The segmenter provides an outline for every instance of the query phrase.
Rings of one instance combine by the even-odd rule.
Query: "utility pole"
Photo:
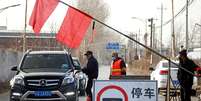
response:
[[[174,0],[172,0],[172,57],[175,57],[176,46],[175,45],[175,35],[174,22]]]
[[[151,30],[150,35],[150,48],[152,48],[152,43],[153,37],[152,39],[153,31],[153,18],[151,18],[147,20],[152,23],[150,25]]]
[[[147,20],[152,24],[150,25],[149,25],[151,29],[150,36],[150,47],[152,50],[152,43],[153,37],[152,39],[153,31],[153,18],[151,18]],[[153,61],[152,51],[151,53],[150,51],[150,65],[152,65]]]
[[[162,41],[163,31],[163,12],[166,8],[163,7],[163,3],[161,3],[161,8],[157,8],[160,9],[161,13],[161,24],[160,28],[161,26],[160,31],[160,52],[162,55],[162,50],[163,48],[162,43],[163,45]]]
[[[186,49],[188,49],[188,6],[189,2],[190,1],[186,0]]]
[[[156,41],[156,37],[155,28],[155,24],[153,24],[152,29],[153,33],[152,31],[152,42],[153,46],[152,44],[153,49],[156,49],[157,44]]]
[[[135,59],[136,61],[138,56],[137,53],[137,43],[135,43]],[[136,37],[134,39],[138,41],[137,38],[138,38],[138,34],[137,33],[133,35]]]
[[[25,2],[25,19],[23,20],[25,20],[24,24],[24,28],[23,39],[23,54],[26,50],[26,34],[27,22],[26,24],[27,18],[27,0]]]

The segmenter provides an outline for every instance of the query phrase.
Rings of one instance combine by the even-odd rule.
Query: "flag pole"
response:
[[[60,0],[59,1],[59,2],[72,8],[85,15],[91,18],[97,22],[98,22],[103,25],[109,28],[110,29],[111,29],[116,32],[133,41],[145,48],[159,56],[165,59],[166,60],[170,61],[171,63],[177,65],[175,66],[179,66],[179,65],[171,61],[172,60],[159,53],[151,48],[150,48],[147,46],[139,42],[131,37],[116,29],[112,27],[97,19],[82,11],[64,2]],[[180,68],[192,75],[195,75],[193,73],[184,68],[180,66],[179,68]]]
[[[23,40],[23,54],[26,50],[26,34],[27,22],[26,24],[27,20],[27,2],[29,1],[26,0],[25,3],[25,16],[24,23],[24,27]]]

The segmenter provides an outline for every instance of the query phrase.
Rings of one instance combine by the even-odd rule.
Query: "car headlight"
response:
[[[82,75],[81,73],[78,77],[81,79],[85,78],[84,77],[83,73]]]
[[[83,73],[79,73],[78,78],[80,79],[84,79],[84,74]]]
[[[63,80],[62,85],[64,85],[72,83],[75,81],[73,77],[71,76],[67,76],[69,77],[65,77]]]
[[[14,84],[24,85],[24,81],[22,77],[18,76],[14,78]]]

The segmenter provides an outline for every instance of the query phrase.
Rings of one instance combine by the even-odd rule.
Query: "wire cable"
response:
[[[174,19],[175,19],[186,10],[186,3],[182,8],[174,17]],[[169,20],[164,23],[163,22],[163,26],[164,26],[170,23],[173,19],[173,18]],[[190,1],[188,6],[190,6],[192,4],[194,4],[192,3],[196,0],[192,0]],[[156,28],[160,28],[162,26],[156,26]]]

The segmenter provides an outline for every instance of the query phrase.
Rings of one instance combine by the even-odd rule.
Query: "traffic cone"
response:
[[[86,99],[86,101],[91,101],[91,97],[89,96],[87,96]]]

